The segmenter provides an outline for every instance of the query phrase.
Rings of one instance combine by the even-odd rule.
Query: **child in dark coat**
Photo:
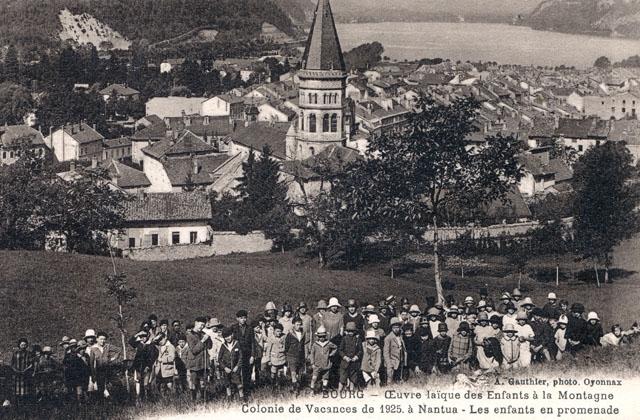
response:
[[[231,397],[234,385],[237,387],[240,398],[244,398],[244,392],[241,374],[242,370],[242,354],[238,342],[235,337],[231,328],[225,328],[222,333],[223,338],[225,342],[220,348],[218,356],[218,363],[223,384],[226,388],[227,397]]]
[[[348,322],[345,329],[345,335],[340,343],[339,350],[339,355],[341,359],[340,368],[340,378],[339,391],[347,387],[352,388],[359,384],[358,376],[360,368],[360,364],[362,357],[362,341],[357,334],[357,327],[355,322]]]
[[[410,372],[414,371],[415,372],[419,365],[420,361],[421,345],[421,341],[420,337],[414,334],[413,325],[409,323],[403,326],[403,338],[407,354],[407,368],[403,372],[404,376],[403,380],[407,379]]]
[[[305,366],[305,344],[306,340],[303,330],[303,323],[301,319],[297,317],[292,321],[292,330],[287,335],[285,341],[285,351],[288,370],[289,371],[292,383],[292,387],[291,391],[298,393],[300,389],[300,376]]]

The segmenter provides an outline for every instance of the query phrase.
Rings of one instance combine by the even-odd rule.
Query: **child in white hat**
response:
[[[309,386],[315,393],[316,389],[316,383],[319,378],[322,382],[322,387],[324,391],[328,388],[329,372],[331,368],[331,358],[336,354],[338,349],[336,345],[328,340],[328,335],[325,327],[321,325],[316,331],[316,341],[312,344],[309,359],[312,371],[312,378]]]
[[[379,345],[379,337],[375,330],[370,329],[366,331],[365,338],[365,342],[363,345],[363,353],[361,367],[362,375],[364,379],[365,386],[370,384],[379,386],[379,373],[382,361],[382,350]]]
[[[561,360],[564,356],[567,350],[567,340],[565,337],[566,330],[568,322],[568,317],[565,315],[561,315],[557,322],[557,328],[554,335],[555,341],[557,348],[556,360]]]

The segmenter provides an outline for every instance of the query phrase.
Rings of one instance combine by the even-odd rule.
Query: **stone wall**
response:
[[[248,253],[267,252],[271,250],[273,244],[271,240],[266,239],[263,233],[259,231],[255,231],[245,235],[241,235],[234,232],[213,232],[211,244],[188,244],[148,247],[127,249],[123,249],[123,257],[141,261],[166,261],[208,257],[216,255],[226,255],[234,253]]]

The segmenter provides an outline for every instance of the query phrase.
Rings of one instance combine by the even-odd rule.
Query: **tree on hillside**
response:
[[[615,246],[638,231],[638,215],[635,209],[638,203],[638,198],[627,182],[634,173],[633,158],[624,144],[616,142],[608,142],[603,145],[591,148],[580,158],[574,167],[573,187],[576,193],[573,209],[575,240],[576,248],[583,258],[592,261],[599,288],[598,265],[605,267],[605,283],[609,280],[608,271],[612,262],[611,252]]]
[[[29,90],[20,85],[9,82],[0,83],[0,125],[8,124],[10,125],[23,124],[23,118],[34,109],[34,102]]]
[[[382,60],[382,55],[384,51],[384,47],[378,42],[374,42],[370,43],[366,43],[352,49],[344,54],[344,60],[348,70],[356,69],[362,71],[372,68]]]
[[[69,122],[76,123],[84,120],[91,125],[95,124],[98,131],[105,133],[107,132],[107,126],[105,116],[105,103],[101,95],[95,92],[76,92],[63,85],[56,85],[45,95],[37,110],[36,115],[40,124],[44,127],[58,127]]]
[[[475,151],[467,149],[466,137],[475,130],[473,123],[479,105],[471,99],[464,98],[447,105],[436,104],[432,99],[423,97],[418,102],[418,111],[410,115],[407,128],[401,132],[373,138],[370,142],[367,159],[358,163],[358,187],[352,190],[353,202],[358,204],[358,215],[375,218],[387,235],[408,235],[421,241],[427,229],[434,228],[436,233],[434,241],[435,279],[438,300],[443,301],[443,295],[437,233],[437,228],[447,221],[444,216],[450,208],[478,208],[492,201],[503,199],[519,178],[521,171],[516,157],[519,150],[519,142],[511,136],[498,135],[487,138],[487,146]]]
[[[611,67],[611,63],[609,59],[605,56],[599,56],[595,61],[593,66],[597,68],[604,69]]]
[[[20,151],[20,158],[13,165],[0,165],[0,249],[42,249],[47,231],[45,224],[53,197],[47,181],[53,176],[43,159],[37,156],[25,146]]]
[[[94,254],[108,254],[107,233],[122,228],[124,221],[124,205],[129,196],[119,190],[113,190],[105,180],[107,176],[104,170],[99,169],[79,170],[80,176],[71,180],[56,180],[51,186],[56,198],[51,204],[48,210],[47,224],[48,230],[65,237],[67,251]]]
[[[10,45],[5,56],[3,70],[4,68],[4,79],[11,82],[20,83],[20,71],[18,57],[17,49],[14,45]]]
[[[291,222],[290,218],[291,210],[287,197],[287,185],[280,179],[279,164],[272,156],[269,146],[265,145],[262,150],[260,157],[256,158],[255,152],[251,149],[248,159],[242,165],[243,175],[238,179],[239,183],[236,189],[240,203],[240,210],[235,218],[236,229],[240,229],[241,233],[246,233],[252,230],[264,230],[266,238],[275,239],[275,247],[284,248],[289,242]]]

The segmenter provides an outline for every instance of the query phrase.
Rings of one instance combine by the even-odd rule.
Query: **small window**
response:
[[[626,108],[623,107],[622,109],[622,113],[626,113]]]
[[[190,242],[191,244],[195,244],[197,241],[197,232],[190,232]]]
[[[603,101],[600,103],[603,105],[605,105],[605,102]]]
[[[596,142],[596,146],[600,146],[600,142],[598,139]]]
[[[314,114],[310,114],[309,117],[309,132],[314,133],[316,132],[316,115]]]
[[[332,114],[331,117],[330,124],[331,132],[337,132],[337,114]]]
[[[158,234],[151,234],[151,245],[153,246],[157,246],[158,244]]]
[[[327,114],[326,113],[323,117],[323,122],[322,131],[325,132],[329,132],[329,115]]]
[[[583,151],[583,146],[581,145],[578,146],[578,151],[581,152]]]
[[[3,159],[6,159],[7,154],[6,151],[3,151],[2,156]]]
[[[135,248],[135,242],[136,244],[135,238],[129,238],[128,243],[129,241],[129,248]]]
[[[616,108],[614,107],[612,107],[611,110],[612,113],[615,113]]]
[[[311,155],[314,156],[315,154],[315,149],[314,147],[310,147],[309,150]]]
[[[172,232],[172,244],[179,244],[180,242],[180,233],[178,232]]]

